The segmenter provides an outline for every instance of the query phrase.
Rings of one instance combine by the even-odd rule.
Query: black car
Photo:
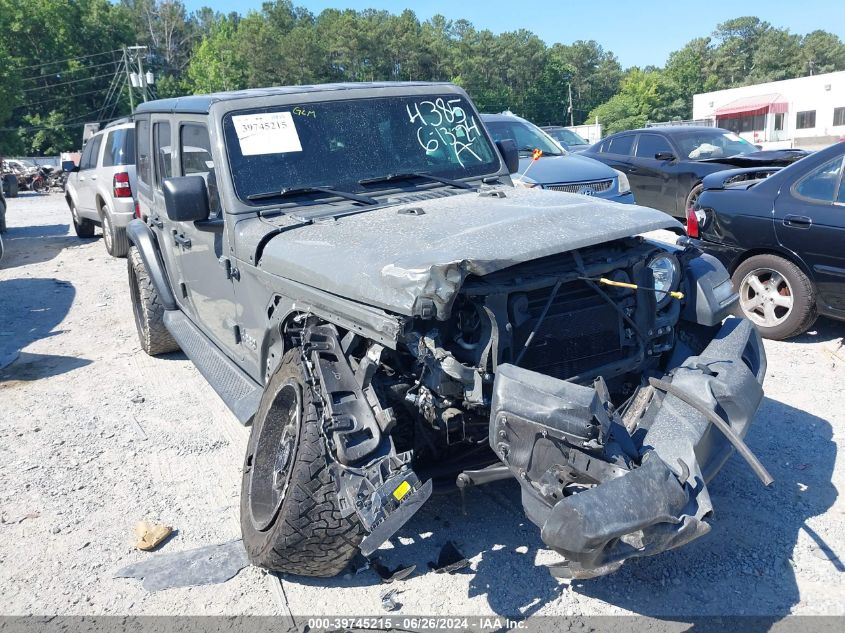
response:
[[[562,146],[566,150],[572,152],[580,152],[589,148],[590,144],[588,141],[572,130],[562,126],[543,126],[540,128],[544,131]]]
[[[845,159],[845,142],[840,142],[778,171],[764,180],[738,180],[747,176],[748,169],[728,170],[706,177],[696,207],[688,212],[688,233],[702,249],[720,259],[731,274],[734,285],[740,296],[740,308],[755,323],[764,338],[783,339],[805,332],[820,314],[845,321],[845,184],[843,178]]]
[[[581,154],[597,159],[626,174],[638,204],[655,208],[680,218],[686,217],[686,211],[693,206],[702,189],[701,184],[704,177],[712,173],[726,169],[726,166],[763,168],[761,175],[771,172],[770,167],[787,165],[807,155],[805,150],[778,150],[764,151],[732,132],[721,128],[690,126],[669,126],[626,131],[607,137]]]

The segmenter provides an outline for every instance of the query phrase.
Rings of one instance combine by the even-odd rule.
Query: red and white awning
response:
[[[716,109],[713,114],[717,118],[735,118],[759,115],[770,113],[785,113],[788,109],[788,105],[780,94],[767,94],[737,99]]]

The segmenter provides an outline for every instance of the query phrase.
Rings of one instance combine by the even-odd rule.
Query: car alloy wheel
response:
[[[792,311],[794,301],[792,288],[786,278],[778,271],[766,268],[759,268],[751,271],[743,279],[739,287],[740,305],[744,313],[755,323],[761,326],[771,328],[784,322],[789,316]]]
[[[262,425],[253,457],[249,486],[249,503],[253,523],[258,530],[263,530],[272,524],[281,507],[287,489],[299,442],[299,435],[301,423],[302,401],[299,387],[292,381],[283,385],[277,396],[273,405]]]

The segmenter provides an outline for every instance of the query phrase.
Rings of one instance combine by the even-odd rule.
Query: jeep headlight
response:
[[[680,266],[677,260],[671,253],[663,252],[656,255],[648,262],[648,266],[651,270],[653,275],[656,300],[659,308],[664,306],[672,299],[669,293],[676,290],[680,282]]]
[[[622,172],[618,170],[614,169],[618,182],[618,194],[624,194],[629,193],[631,190],[629,181],[626,175]]]

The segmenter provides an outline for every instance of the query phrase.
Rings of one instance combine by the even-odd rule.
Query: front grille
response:
[[[608,303],[583,281],[574,281],[561,286],[542,324],[520,362],[521,367],[561,379],[567,378],[584,373],[623,357],[621,317],[615,308]],[[512,354],[514,359],[518,356],[526,340],[536,325],[553,287],[511,295],[510,308],[512,323],[518,324],[514,329]]]
[[[596,193],[600,193],[608,191],[613,185],[613,179],[589,182],[568,183],[544,185],[545,189],[570,193],[581,193],[584,188],[590,188]]]

